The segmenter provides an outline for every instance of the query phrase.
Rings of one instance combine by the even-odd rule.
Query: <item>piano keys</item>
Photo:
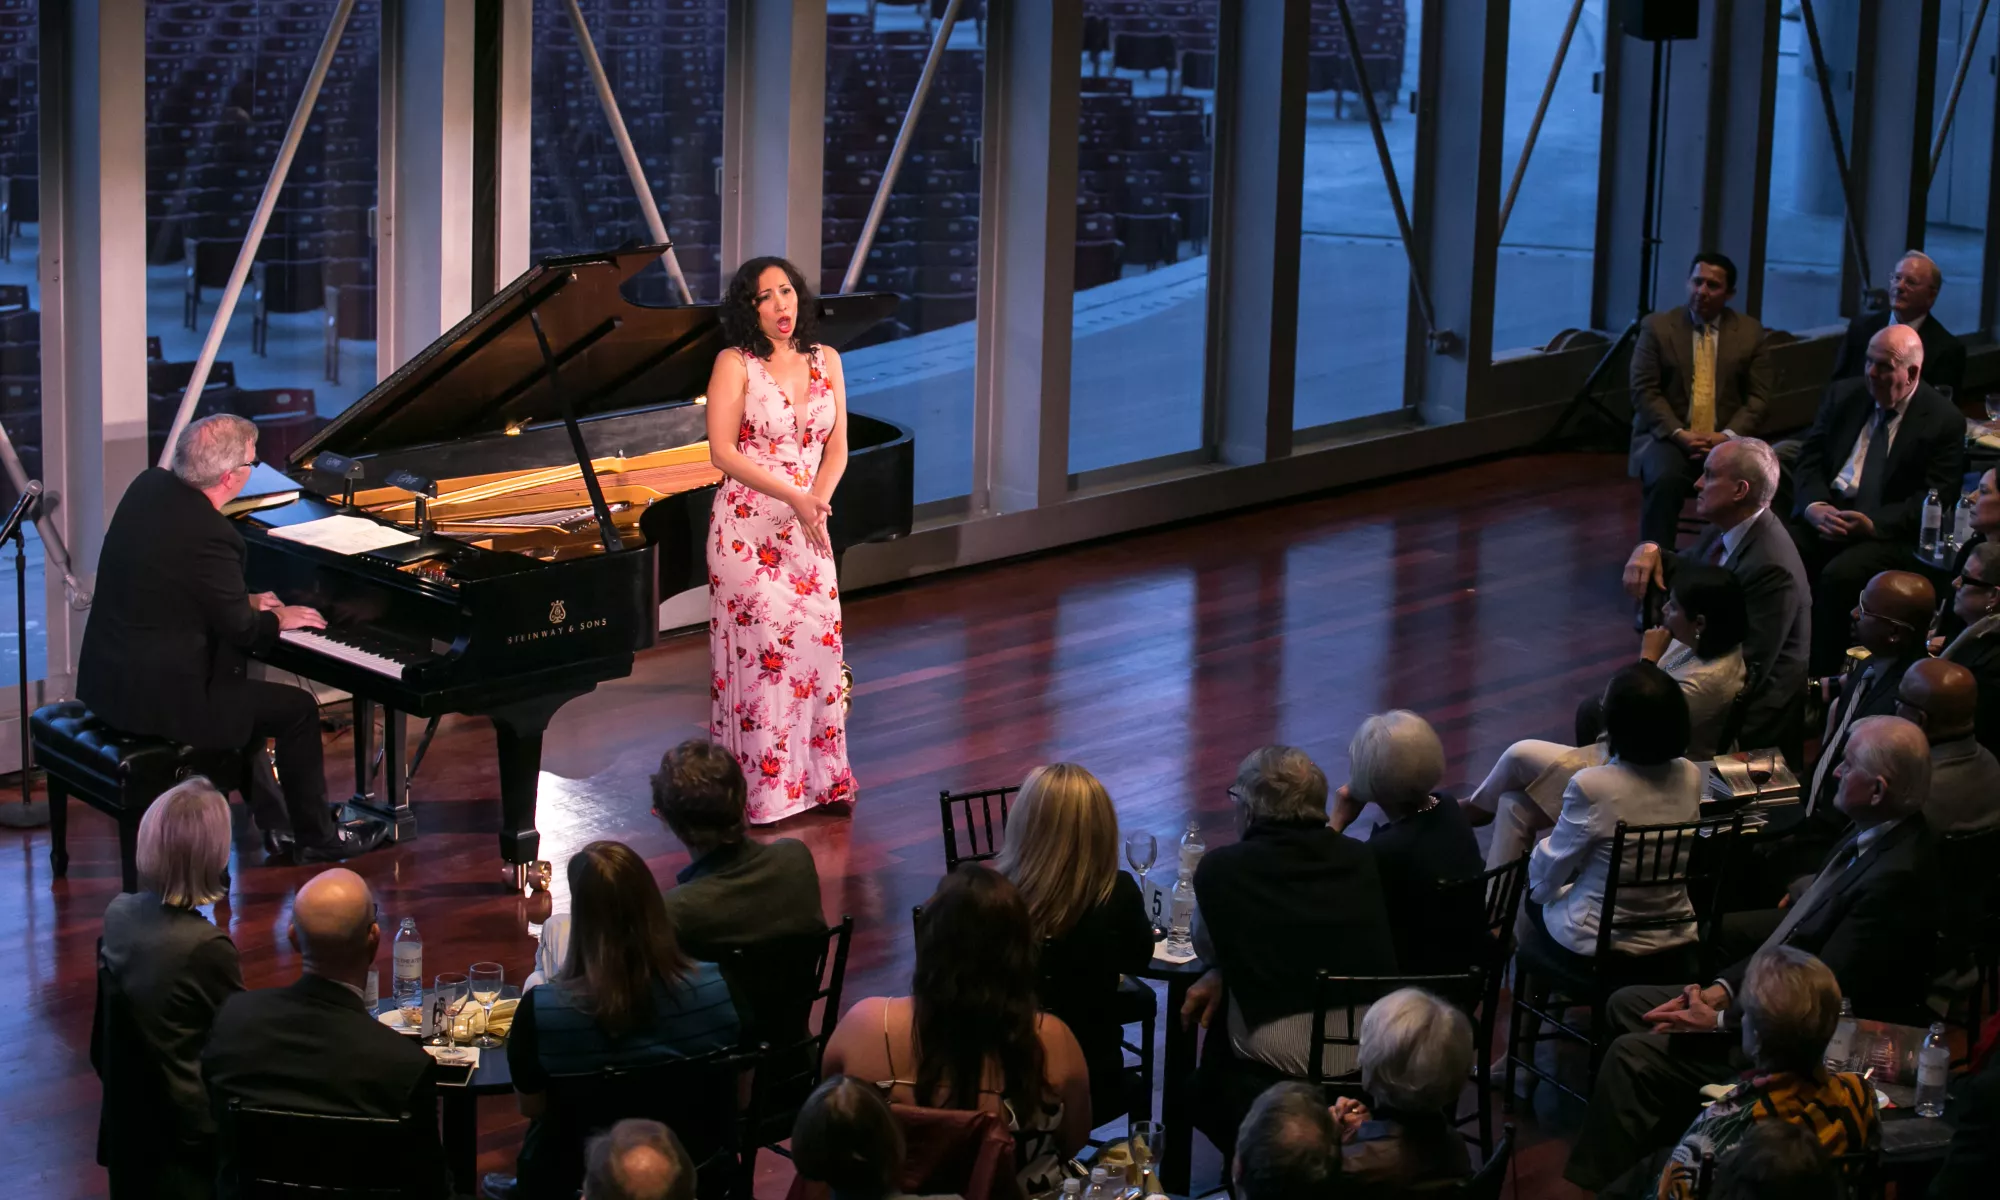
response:
[[[389,819],[399,840],[416,832],[403,763],[404,719],[458,713],[490,717],[499,743],[502,862],[517,884],[540,850],[534,817],[542,732],[561,705],[631,671],[635,654],[655,643],[661,598],[706,584],[705,535],[719,473],[708,464],[703,391],[722,340],[717,306],[647,307],[630,302],[621,285],[659,256],[658,247],[549,259],[520,278],[362,398],[296,452],[286,470],[305,490],[295,502],[239,514],[249,587],[317,608],[329,619],[325,631],[288,631],[264,657],[272,666],[348,691],[355,699],[356,806]],[[900,426],[849,412],[850,465],[835,499],[830,530],[837,558],[852,544],[907,534],[913,505],[911,435]],[[275,528],[337,514],[361,516],[416,534],[415,541],[345,557],[270,534]],[[895,297],[861,294],[821,298],[821,339],[836,348],[894,312]],[[374,792],[373,709],[387,709],[383,793]],[[323,453],[344,460],[338,474],[316,469]]]

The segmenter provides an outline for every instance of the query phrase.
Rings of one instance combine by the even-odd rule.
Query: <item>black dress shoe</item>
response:
[[[292,865],[296,860],[296,841],[291,833],[279,831],[265,831],[262,836],[267,865]]]
[[[358,828],[352,825],[338,827],[331,841],[325,844],[300,846],[297,855],[300,862],[335,862],[362,855],[379,847],[387,838],[390,831],[386,824],[377,822]]]

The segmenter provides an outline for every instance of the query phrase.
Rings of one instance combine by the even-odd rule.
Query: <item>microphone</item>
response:
[[[0,543],[14,536],[22,522],[43,493],[44,486],[40,480],[29,480],[4,523],[0,525]]]

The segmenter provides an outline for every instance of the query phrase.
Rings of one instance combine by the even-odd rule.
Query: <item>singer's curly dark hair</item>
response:
[[[767,360],[775,349],[763,331],[757,315],[758,280],[771,266],[781,268],[789,278],[798,300],[792,339],[793,349],[808,354],[816,344],[818,308],[817,296],[797,268],[783,257],[765,256],[746,261],[734,275],[724,295],[720,313],[724,335],[730,345]]]

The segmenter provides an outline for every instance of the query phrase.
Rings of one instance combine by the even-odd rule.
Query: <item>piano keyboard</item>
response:
[[[348,631],[294,629],[281,631],[279,640],[351,665],[399,680],[403,678],[406,667],[415,661],[415,656],[388,646],[377,639]]]

